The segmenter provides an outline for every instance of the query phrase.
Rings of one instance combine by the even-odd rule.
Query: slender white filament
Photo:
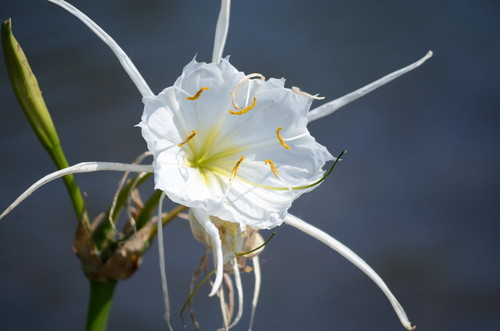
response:
[[[307,116],[309,122],[313,121],[331,114],[338,109],[355,100],[386,84],[404,74],[417,68],[433,55],[433,51],[428,51],[424,57],[417,61],[403,68],[389,74],[355,91],[320,106],[310,111]]]
[[[10,205],[0,216],[1,219],[11,212],[18,205],[35,191],[44,185],[54,180],[67,175],[78,173],[84,173],[100,171],[119,171],[124,172],[128,171],[133,172],[154,172],[152,165],[146,165],[128,164],[105,162],[83,162],[57,171],[45,176],[33,184]]]
[[[290,214],[285,218],[284,222],[322,242],[343,256],[362,271],[375,282],[384,293],[386,295],[404,327],[409,330],[412,330],[416,327],[412,326],[404,310],[400,304],[384,282],[376,272],[363,260],[352,251],[344,245],[323,231],[296,217]]]
[[[234,274],[236,287],[238,296],[238,309],[237,314],[235,318],[231,324],[229,325],[229,329],[230,329],[237,325],[239,321],[240,321],[243,314],[243,305],[244,297],[242,283],[239,269],[238,264],[236,256],[232,261],[232,265]]]
[[[166,274],[165,258],[164,249],[163,229],[162,216],[162,206],[165,195],[163,192],[159,200],[157,220],[157,233],[158,239],[159,261],[160,272],[162,287],[162,291],[163,299],[165,307],[165,313],[164,317],[169,327],[170,331],[173,331],[170,321],[171,312],[169,298],[167,281]]]
[[[221,6],[216,27],[216,30],[214,44],[212,59],[212,63],[217,63],[221,61],[227,37],[229,26],[230,12],[231,0],[221,0]]]
[[[220,286],[220,288],[218,291],[219,301],[223,319],[223,328],[216,331],[227,331],[229,322],[228,319],[228,310],[225,301],[225,296],[223,288],[223,286]]]
[[[72,5],[62,0],[47,0],[63,8],[78,18],[86,25],[103,41],[107,44],[116,56],[125,70],[136,86],[143,97],[153,97],[154,95],[150,88],[147,84],[144,79],[130,59],[115,41],[101,28],[87,16]]]
[[[216,275],[214,283],[211,292],[208,296],[212,296],[216,294],[221,285],[223,277],[223,262],[224,264],[222,249],[222,245],[221,241],[217,227],[213,224],[208,215],[203,209],[197,208],[191,208],[196,218],[200,224],[205,230],[210,237],[212,241],[213,252],[214,262],[216,266]]]
[[[255,313],[258,302],[260,292],[261,282],[261,276],[260,265],[258,255],[257,255],[252,258],[252,261],[254,270],[255,278],[254,295],[252,301],[252,308],[249,327],[249,331],[251,331],[252,330]]]

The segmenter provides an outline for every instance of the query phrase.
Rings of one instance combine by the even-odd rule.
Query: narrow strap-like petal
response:
[[[212,60],[213,63],[217,63],[221,61],[227,37],[229,26],[230,12],[231,0],[221,0],[221,6],[216,27],[216,30],[214,44]]]
[[[212,242],[214,261],[216,265],[216,275],[214,283],[211,292],[208,296],[212,296],[216,294],[221,285],[223,277],[223,265],[224,263],[222,249],[222,245],[218,230],[216,226],[211,221],[208,214],[203,210],[199,208],[191,208],[196,218],[200,224],[205,230],[210,237]]]
[[[223,286],[220,286],[218,293],[220,306],[223,319],[223,326],[222,328],[217,330],[218,331],[228,331],[229,319],[227,306],[225,302],[225,296]]]
[[[243,288],[242,284],[241,277],[238,265],[237,259],[236,257],[232,259],[232,264],[237,292],[238,298],[238,309],[237,314],[235,318],[229,326],[228,328],[230,329],[236,326],[241,319],[241,318],[243,314],[243,307],[244,297]]]
[[[70,174],[94,172],[99,171],[120,171],[124,172],[128,171],[135,172],[153,172],[154,170],[151,165],[146,165],[128,164],[105,162],[83,162],[54,172],[40,179],[31,186],[12,203],[0,216],[1,219],[13,210],[18,205],[35,191],[44,185],[56,179]]]
[[[137,87],[143,97],[153,97],[154,95],[150,88],[147,84],[144,79],[130,59],[115,41],[101,28],[87,16],[72,5],[62,0],[47,0],[60,6],[78,18],[86,25],[103,41],[108,45],[117,57],[123,67]]]
[[[171,311],[168,291],[168,287],[166,275],[166,270],[165,261],[163,232],[162,213],[162,206],[165,195],[163,192],[160,198],[158,206],[157,225],[158,246],[159,254],[159,262],[160,272],[162,287],[162,293],[165,309],[165,313],[164,317],[168,325],[170,331],[173,331],[170,321]]]
[[[343,256],[356,266],[375,282],[388,298],[395,311],[404,327],[409,330],[412,330],[416,327],[412,326],[404,310],[400,304],[384,282],[380,277],[368,264],[352,251],[344,245],[323,231],[317,228],[293,215],[290,214],[285,218],[284,222],[313,237],[322,242]]]
[[[423,58],[403,68],[389,74],[355,91],[320,106],[310,111],[307,116],[309,122],[313,121],[331,114],[338,109],[355,100],[365,95],[397,78],[402,75],[407,73],[420,66],[433,55],[433,51],[429,51]]]
[[[259,259],[258,255],[257,255],[252,258],[253,268],[254,268],[255,280],[254,293],[252,301],[252,307],[250,320],[249,327],[249,331],[251,331],[252,330],[255,313],[258,302],[260,292],[261,282],[261,275]]]

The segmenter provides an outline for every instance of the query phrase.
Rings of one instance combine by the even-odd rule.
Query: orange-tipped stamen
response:
[[[280,127],[276,130],[276,134],[279,141],[282,146],[287,149],[291,149],[290,146],[287,145],[281,135],[280,132],[284,127]]]
[[[239,167],[242,162],[243,162],[244,158],[244,156],[241,156],[239,160],[236,163],[233,169],[232,168],[232,173],[230,177],[229,181],[232,182],[236,175]]]
[[[203,91],[208,90],[210,89],[207,87],[203,87],[199,89],[195,95],[188,97],[185,98],[188,100],[197,100],[199,98]]]
[[[248,112],[254,108],[256,104],[256,97],[254,97],[253,100],[252,104],[245,108],[239,111],[235,111],[229,110],[229,113],[233,115],[240,115],[244,114]]]
[[[265,164],[270,166],[271,170],[276,177],[279,178],[278,171],[273,161],[269,159],[264,160]]]
[[[192,130],[192,134],[190,135],[180,143],[179,142],[178,147],[180,147],[187,143],[193,138],[196,136],[197,132],[196,130]]]

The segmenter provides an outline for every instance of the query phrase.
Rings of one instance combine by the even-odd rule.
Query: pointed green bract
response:
[[[37,136],[42,144],[47,149],[52,149],[60,143],[53,123],[42,96],[37,80],[30,67],[27,59],[21,47],[12,33],[12,25],[11,18],[3,23],[2,28],[2,42],[4,57],[10,81],[18,101]]]
[[[36,78],[30,67],[27,59],[20,45],[15,38],[12,32],[12,23],[10,18],[2,24],[1,35],[4,57],[9,78],[13,89],[18,101],[34,132],[42,145],[46,150],[56,165],[59,170],[69,166],[59,141],[58,134],[44,100]],[[88,222],[88,218],[85,212],[84,202],[79,189],[72,175],[68,175],[63,178],[78,218]]]

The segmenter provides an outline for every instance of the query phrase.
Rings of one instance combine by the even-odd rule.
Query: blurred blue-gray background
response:
[[[422,67],[342,109],[335,114],[309,125],[313,135],[335,155],[345,148],[349,152],[329,180],[295,203],[291,211],[336,237],[360,255],[382,276],[420,330],[500,330],[500,237],[500,148],[500,19],[500,2],[493,0],[470,1],[326,0],[296,1],[234,0],[226,52],[236,67],[248,73],[259,72],[268,77],[287,77],[287,84],[334,99],[414,61],[432,49],[436,55]],[[13,18],[14,33],[24,49],[37,76],[70,162],[95,161],[129,162],[146,149],[138,127],[142,106],[140,95],[109,49],[75,17],[45,0],[0,1],[0,19]],[[70,246],[76,222],[62,181],[45,186],[0,223],[0,330],[83,330],[89,288]],[[263,285],[254,330],[404,330],[384,295],[364,274],[327,247],[288,226],[281,226],[262,254]],[[156,93],[172,84],[182,69],[196,54],[199,61],[210,61],[219,0],[118,0],[96,1],[72,0],[73,4],[90,16],[123,47]],[[0,208],[4,208],[34,181],[55,169],[36,139],[15,100],[2,63],[0,67]],[[108,330],[165,330],[155,243],[137,274],[117,287]],[[166,231],[167,265],[175,329],[183,329],[177,313],[187,296],[191,274],[197,266],[204,248],[192,238],[186,221],[177,220]],[[77,181],[88,196],[88,208],[93,216],[107,208],[120,177],[116,172],[78,175]],[[207,298],[208,286],[194,298],[202,329],[213,330],[221,325],[218,300]],[[245,317],[236,330],[247,329],[254,276],[244,275],[247,296]]]

